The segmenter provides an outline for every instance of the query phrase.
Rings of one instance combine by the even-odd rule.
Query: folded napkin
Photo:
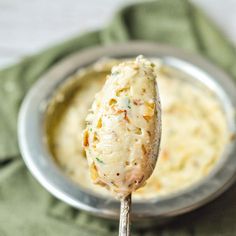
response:
[[[34,56],[26,58],[20,63],[0,71],[0,236],[42,236],[53,235],[62,236],[117,235],[118,222],[116,227],[103,220],[73,208],[51,196],[44,188],[40,186],[27,170],[20,156],[16,134],[18,110],[22,100],[27,91],[33,83],[53,65],[72,53],[91,46],[100,45],[139,39],[168,44],[193,52],[202,54],[236,78],[236,56],[235,49],[201,11],[185,0],[160,0],[151,2],[144,2],[126,7],[116,13],[109,26],[102,30],[85,34],[48,49]],[[189,236],[220,235],[231,236],[236,235],[236,185],[235,185],[219,198],[206,206],[189,214],[179,217],[174,221],[157,229],[152,229],[139,231],[134,230],[133,235],[142,235],[149,236],[153,235]]]

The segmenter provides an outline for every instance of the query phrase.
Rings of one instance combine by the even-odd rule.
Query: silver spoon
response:
[[[130,193],[129,195],[121,199],[120,212],[119,232],[119,236],[130,236],[130,225],[131,221],[130,221],[132,197]],[[155,142],[153,143],[154,155],[157,157],[159,153],[160,142],[161,138],[161,106],[160,101],[158,88],[156,80],[155,81],[156,95],[155,104],[157,115],[156,129],[155,136]]]
[[[119,236],[126,236],[130,235],[130,221],[131,203],[131,194],[127,196],[126,197],[121,199],[120,214],[119,234]]]

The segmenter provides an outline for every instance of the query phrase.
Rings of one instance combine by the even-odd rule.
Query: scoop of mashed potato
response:
[[[151,175],[155,167],[158,154],[159,144],[160,129],[158,129],[160,120],[160,107],[156,108],[156,101],[159,101],[156,86],[157,68],[154,64],[140,56],[133,61],[127,61],[113,67],[111,73],[108,77],[102,89],[96,96],[86,120],[88,125],[84,133],[83,144],[86,151],[91,176],[94,183],[104,186],[113,193],[116,197],[124,197],[142,186]]]

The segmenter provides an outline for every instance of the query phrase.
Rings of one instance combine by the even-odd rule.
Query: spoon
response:
[[[159,94],[156,80],[158,72],[156,65],[139,55],[135,60],[125,61],[113,67],[111,73],[108,77],[101,91],[95,95],[95,99],[86,120],[87,126],[84,132],[83,143],[85,149],[90,171],[91,177],[94,183],[105,187],[117,198],[121,200],[120,219],[120,236],[126,236],[130,235],[131,193],[143,186],[152,173],[155,167],[159,151],[161,131],[161,112]]]
[[[129,236],[130,234],[130,226],[131,222],[130,218],[131,212],[132,196],[130,193],[129,195],[121,199],[120,212],[119,231],[119,236]],[[156,151],[156,156],[158,156],[159,152],[160,141],[161,137],[161,109],[160,102],[159,93],[156,81],[155,82],[155,87],[157,96],[155,101],[155,105],[157,108],[157,113],[158,113],[157,117],[158,121],[157,120],[156,135],[156,140],[153,147]]]
[[[131,204],[131,194],[129,194],[129,195],[121,199],[120,211],[120,215],[119,232],[119,236],[129,236],[130,234],[130,222]]]

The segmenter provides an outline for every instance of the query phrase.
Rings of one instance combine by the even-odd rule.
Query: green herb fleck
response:
[[[99,163],[104,164],[104,163],[101,159],[100,160],[97,156],[96,159]]]
[[[127,96],[126,99],[126,104],[129,109],[131,109],[131,103],[129,98]]]
[[[156,64],[152,63],[149,65],[153,68],[156,66],[154,65]]]
[[[110,74],[113,76],[115,76],[121,73],[119,71],[115,71]]]

